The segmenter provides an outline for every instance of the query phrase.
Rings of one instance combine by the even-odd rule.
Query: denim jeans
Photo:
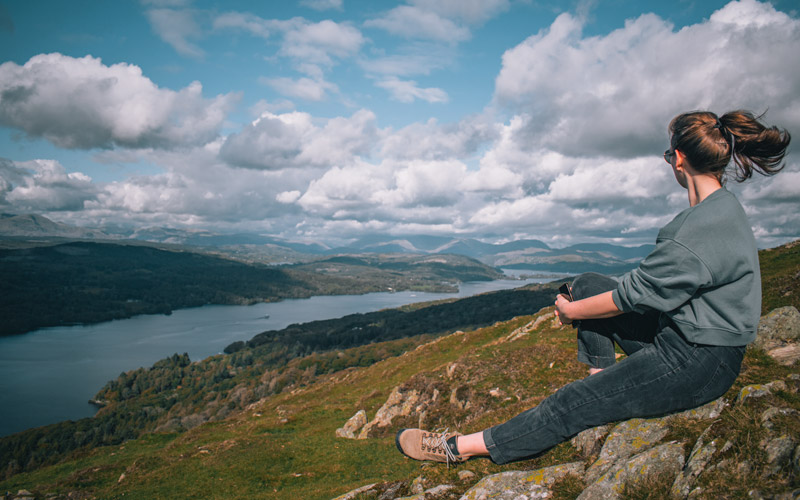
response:
[[[583,430],[608,423],[638,417],[653,417],[693,408],[720,397],[729,389],[738,375],[746,346],[715,346],[689,343],[666,317],[657,313],[628,313],[607,319],[582,321],[578,327],[578,359],[592,367],[605,368],[601,372],[566,385],[535,407],[524,412],[504,423],[485,430],[482,435],[493,461],[500,464],[534,456],[570,438]],[[616,288],[616,280],[594,273],[578,276],[573,283],[573,296],[577,300]],[[615,341],[628,356],[619,362],[615,362],[614,349]]]

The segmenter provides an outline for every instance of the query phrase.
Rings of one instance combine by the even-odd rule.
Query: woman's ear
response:
[[[680,150],[676,149],[674,150],[675,160],[675,167],[678,169],[682,169],[686,160],[686,158]]]

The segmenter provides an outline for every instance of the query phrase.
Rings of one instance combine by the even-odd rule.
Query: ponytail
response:
[[[714,113],[701,111],[681,114],[673,119],[669,127],[672,148],[680,150],[686,157],[694,169],[703,173],[713,173],[723,183],[726,168],[733,158],[733,178],[738,182],[742,182],[750,178],[755,170],[763,175],[774,175],[783,168],[783,160],[791,138],[789,132],[775,127],[768,127],[760,122],[761,116],[757,117],[750,112],[740,110],[726,113],[719,118]]]
[[[738,182],[742,182],[752,176],[754,170],[764,175],[773,175],[783,169],[783,160],[791,138],[789,131],[781,130],[774,126],[768,127],[762,124],[759,120],[762,116],[756,117],[751,112],[739,110],[727,113],[720,117],[720,122],[730,137],[730,141],[733,146],[733,158],[736,170],[735,178]]]

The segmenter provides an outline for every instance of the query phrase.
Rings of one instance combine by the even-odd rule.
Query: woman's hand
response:
[[[555,303],[556,309],[555,313],[562,325],[566,324],[570,324],[573,322],[573,318],[570,315],[570,307],[573,303],[570,301],[568,297],[563,294],[558,294]]]

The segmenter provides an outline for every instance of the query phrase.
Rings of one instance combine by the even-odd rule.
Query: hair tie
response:
[[[716,119],[715,123],[713,127],[714,128],[722,130],[722,125],[719,119]]]

